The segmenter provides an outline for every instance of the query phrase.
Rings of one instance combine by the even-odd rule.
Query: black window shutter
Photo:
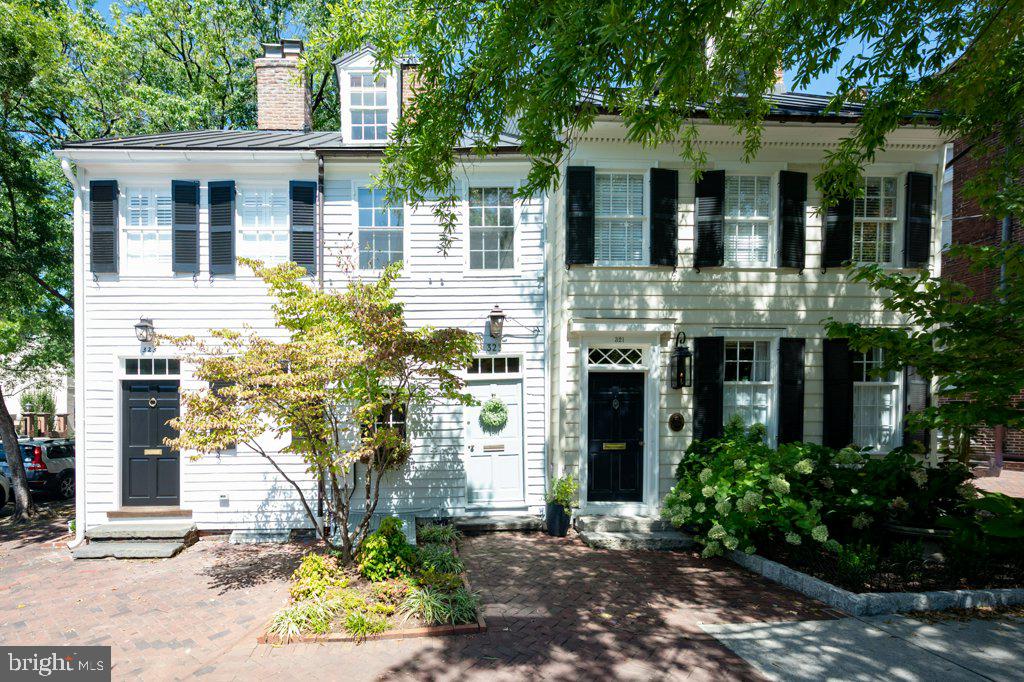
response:
[[[305,267],[308,275],[316,274],[316,199],[317,183],[310,181],[291,181],[290,186],[290,256],[292,261],[301,266]]]
[[[566,172],[566,265],[594,264],[595,200],[595,171],[594,167],[570,166]]]
[[[912,172],[907,174],[906,185],[906,211],[904,231],[904,265],[908,268],[927,268],[930,253],[932,229],[933,178],[931,174]]]
[[[822,256],[822,268],[835,267],[840,267],[852,259],[853,220],[853,199],[841,199],[827,209],[824,224],[824,240]]]
[[[853,439],[853,384],[851,355],[847,340],[843,339],[824,339],[823,358],[823,445],[834,448],[842,448],[850,445]]]
[[[807,183],[808,177],[806,173],[787,171],[781,171],[779,178],[779,203],[780,267],[804,269],[805,260]]]
[[[928,380],[917,372],[914,367],[906,367],[904,371],[904,386],[905,394],[903,415],[904,419],[903,444],[909,446],[919,443],[925,453],[929,450],[930,441],[928,429],[911,431],[906,426],[905,418],[908,413],[921,411],[930,406],[930,388]]]
[[[805,365],[804,360],[805,342],[804,338],[781,338],[779,344],[780,366],[780,412],[778,438],[779,443],[803,441],[804,407],[804,387]]]
[[[211,181],[208,186],[210,274],[235,274],[235,208],[236,194],[234,181]]]
[[[678,170],[652,168],[650,172],[650,202],[651,224],[650,259],[651,265],[657,265],[675,267],[677,263],[678,247],[678,224],[677,219],[678,197]]]
[[[722,434],[723,418],[724,342],[724,337],[701,337],[694,339],[693,382],[694,391],[693,440],[698,441],[717,437]]]
[[[717,171],[705,171],[695,186],[695,207],[696,239],[694,264],[695,268],[724,265],[724,211],[725,171]]]
[[[90,182],[90,254],[91,268],[94,273],[118,273],[118,231],[119,217],[118,198],[119,194],[118,183],[112,180]]]
[[[189,273],[194,274],[198,272],[199,188],[199,183],[195,181],[186,181],[174,180],[172,184],[172,254],[173,272],[178,273]]]

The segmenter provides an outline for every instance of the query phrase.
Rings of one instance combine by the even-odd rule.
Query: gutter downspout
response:
[[[324,291],[325,241],[324,213],[325,194],[324,183],[324,158],[318,149],[316,153],[317,167],[317,254],[316,259],[318,264],[317,271],[317,284],[319,293]],[[317,486],[317,510],[322,536],[326,539],[329,529],[325,528],[324,513],[324,486],[321,480]]]
[[[72,186],[74,194],[73,213],[73,257],[74,277],[73,281],[74,323],[74,373],[75,389],[74,402],[75,406],[74,431],[78,464],[75,468],[76,483],[75,524],[75,537],[67,546],[72,549],[84,544],[86,528],[86,501],[87,487],[86,483],[85,418],[85,410],[84,391],[86,386],[84,372],[84,340],[85,336],[84,297],[84,228],[82,186],[68,158],[62,158],[61,163],[61,170]]]
[[[991,475],[998,476],[1003,468],[1005,431],[1005,426],[1000,424],[995,427],[994,432],[994,440],[993,459],[990,470]],[[1008,246],[1011,238],[1011,219],[1008,213],[1002,220],[1001,241],[1001,245],[1005,248]],[[1000,266],[998,286],[1001,294],[1004,292],[1006,284],[1006,265],[1004,261]]]

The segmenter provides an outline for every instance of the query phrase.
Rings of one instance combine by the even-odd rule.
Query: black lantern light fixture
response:
[[[496,340],[500,340],[502,337],[503,328],[506,317],[504,312],[499,305],[495,304],[488,316],[491,336]]]
[[[152,343],[155,338],[155,328],[151,318],[144,317],[140,317],[139,322],[134,325],[135,334],[138,340],[143,343]]]
[[[673,389],[679,389],[692,386],[692,366],[693,356],[687,344],[687,338],[685,332],[679,332],[676,337],[676,344],[670,361],[671,381],[671,385]]]

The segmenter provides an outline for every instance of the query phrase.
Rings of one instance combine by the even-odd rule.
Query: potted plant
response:
[[[545,497],[547,503],[546,512],[547,531],[550,536],[561,537],[567,536],[572,509],[577,506],[578,501],[579,483],[574,475],[567,473],[552,483]]]

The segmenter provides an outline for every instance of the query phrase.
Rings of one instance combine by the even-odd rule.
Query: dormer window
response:
[[[351,141],[384,141],[387,137],[388,115],[388,92],[386,78],[369,72],[350,73],[349,80],[350,89],[349,97],[351,124]]]

